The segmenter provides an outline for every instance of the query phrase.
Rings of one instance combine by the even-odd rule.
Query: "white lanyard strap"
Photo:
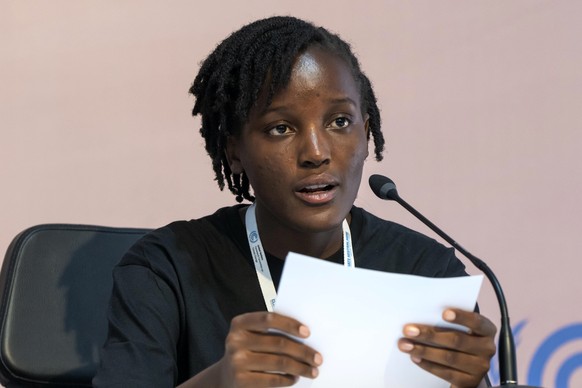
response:
[[[256,271],[259,283],[264,299],[266,307],[269,312],[273,311],[276,297],[276,291],[270,272],[263,247],[260,239],[256,221],[255,208],[254,202],[247,210],[245,216],[247,236],[251,253]]]
[[[256,207],[254,202],[246,211],[245,220],[248,241],[259,284],[262,292],[266,307],[269,312],[273,311],[277,294],[275,288],[270,272],[266,256],[260,238],[257,225],[255,211]],[[347,220],[344,219],[342,224],[343,248],[344,266],[351,268],[355,267],[355,259],[353,253],[353,249],[350,229]]]
[[[344,219],[342,224],[343,240],[343,248],[344,266],[350,268],[355,267],[355,259],[353,253],[353,248],[352,244],[351,233],[347,219]]]

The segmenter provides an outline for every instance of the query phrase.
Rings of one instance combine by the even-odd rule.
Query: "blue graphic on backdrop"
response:
[[[534,354],[530,365],[528,377],[528,384],[540,386],[542,383],[544,370],[552,356],[563,346],[572,342],[582,340],[582,323],[575,323],[559,329],[549,336],[540,346]],[[582,352],[578,352],[573,355],[568,357],[558,368],[555,378],[555,388],[568,388],[570,379],[576,370],[582,367]]]
[[[528,370],[527,381],[527,385],[542,386],[544,373],[546,368],[552,357],[561,348],[567,344],[582,340],[582,323],[575,323],[560,328],[548,336],[541,344],[535,352],[533,356]],[[558,366],[553,387],[558,388],[570,388],[570,380],[575,372],[582,369],[582,350],[568,357]],[[491,368],[489,374],[490,380],[494,386],[500,384],[498,359],[497,354],[491,359]],[[522,320],[515,325],[512,330],[517,348],[521,342],[523,328],[527,325],[527,320]]]

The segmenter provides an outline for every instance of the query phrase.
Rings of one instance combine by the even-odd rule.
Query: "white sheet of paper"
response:
[[[444,308],[451,307],[473,310],[483,278],[483,275],[454,278],[429,278],[388,273],[358,268],[350,268],[290,252],[287,257],[277,296],[275,311],[299,320],[310,328],[311,336],[304,342],[322,354],[324,362],[316,379],[301,378],[295,387],[327,388],[350,387],[433,388],[450,387],[447,382],[424,371],[411,361],[410,356],[398,350],[397,343],[405,323],[421,323],[445,326],[452,326],[441,319]]]

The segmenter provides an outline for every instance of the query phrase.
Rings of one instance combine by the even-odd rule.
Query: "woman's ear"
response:
[[[227,136],[227,142],[225,151],[227,160],[231,171],[234,174],[242,174],[243,170],[239,155],[238,148],[238,139],[234,136]]]

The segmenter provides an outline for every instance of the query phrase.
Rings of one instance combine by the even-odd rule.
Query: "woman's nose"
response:
[[[329,134],[324,129],[312,128],[303,134],[299,152],[299,162],[302,167],[312,168],[321,166],[323,164],[327,164],[330,162],[331,154]]]

